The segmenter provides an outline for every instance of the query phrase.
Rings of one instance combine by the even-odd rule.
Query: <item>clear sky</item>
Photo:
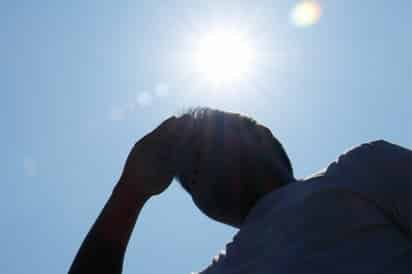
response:
[[[45,1],[0,1],[0,96],[1,150],[0,167],[1,181],[0,272],[7,274],[34,273],[51,274],[67,272],[78,247],[109,195],[120,173],[124,161],[132,144],[166,118],[189,106],[208,106],[249,115],[268,127],[284,144],[289,153],[298,177],[302,178],[323,168],[340,154],[354,145],[377,139],[383,139],[412,148],[412,62],[411,57],[412,41],[411,0],[319,1],[321,15],[314,24],[304,26],[293,22],[291,14],[298,1],[99,1],[95,0]],[[208,219],[193,205],[189,197],[175,181],[165,193],[149,201],[142,212],[129,246],[123,273],[188,273],[203,269],[231,238],[236,230]],[[242,78],[217,85],[195,71],[191,57],[197,41],[212,29],[238,31],[246,34],[256,53],[256,57]]]

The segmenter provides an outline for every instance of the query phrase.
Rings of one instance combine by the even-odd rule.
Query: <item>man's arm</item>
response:
[[[123,259],[128,242],[138,216],[144,204],[150,198],[145,194],[138,193],[134,189],[130,189],[129,185],[120,181],[116,186],[105,206],[94,224],[84,240],[75,258],[69,271],[69,274],[82,273],[106,273],[115,274],[122,272]]]
[[[180,118],[172,117],[163,122],[160,126],[137,142],[129,154],[121,177],[105,206],[84,240],[69,270],[69,274],[91,273],[108,274],[120,274],[122,270],[123,260],[129,239],[139,214],[146,201],[152,196],[162,193],[170,184],[178,169],[179,165],[185,154],[184,145],[187,140],[187,133],[190,132],[191,121],[184,116]]]

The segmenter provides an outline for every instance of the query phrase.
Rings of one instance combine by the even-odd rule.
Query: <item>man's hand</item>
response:
[[[186,159],[185,144],[190,133],[193,120],[186,116],[178,118],[172,117],[164,121],[160,126],[137,142],[129,154],[120,180],[99,216],[85,238],[69,270],[69,274],[98,273],[121,274],[125,251],[136,221],[141,210],[148,199],[152,196],[162,192],[170,185],[172,178],[176,175],[182,159]]]
[[[170,184],[177,171],[180,160],[184,153],[184,141],[187,139],[191,124],[191,119],[186,116],[179,118],[173,116],[164,121],[154,130],[145,136],[136,143],[132,149],[127,159],[121,178],[121,182],[130,186],[133,185],[133,189],[140,194],[150,197],[159,194],[165,190]]]

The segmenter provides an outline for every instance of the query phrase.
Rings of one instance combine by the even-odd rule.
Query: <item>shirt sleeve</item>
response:
[[[330,176],[335,176],[340,182],[376,205],[387,217],[391,219],[408,238],[411,238],[412,216],[411,217],[412,199],[412,151],[403,147],[381,140],[361,145],[341,155],[336,162],[332,163],[327,169],[326,174]]]

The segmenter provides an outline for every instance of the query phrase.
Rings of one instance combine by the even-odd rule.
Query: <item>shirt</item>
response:
[[[321,172],[306,179],[297,181],[268,193],[252,209],[232,241],[226,245],[226,250],[214,259],[212,264],[200,273],[204,274],[260,274],[279,273],[283,274],[336,273],[348,274],[389,273],[410,274],[412,249],[411,231],[412,163],[412,151],[385,141],[374,141],[354,148],[345,153]]]

